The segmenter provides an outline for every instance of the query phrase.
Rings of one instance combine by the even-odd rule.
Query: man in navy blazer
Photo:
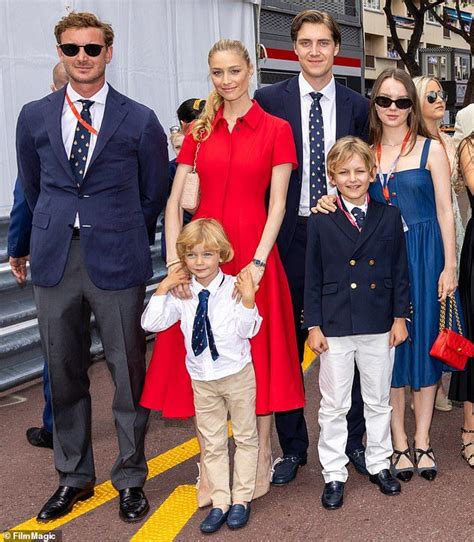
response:
[[[168,159],[165,133],[152,110],[118,93],[105,81],[105,68],[112,58],[114,30],[91,13],[71,12],[55,26],[58,54],[69,76],[69,83],[64,89],[22,107],[17,126],[17,150],[19,174],[29,206],[33,212],[31,242],[31,270],[42,342],[48,362],[54,418],[53,432],[55,465],[59,475],[59,488],[38,513],[38,521],[50,521],[68,513],[77,501],[88,499],[94,494],[95,475],[91,439],[91,404],[87,366],[84,362],[84,335],[89,332],[84,323],[94,313],[116,390],[112,406],[118,436],[119,452],[110,477],[120,496],[119,516],[126,522],[138,521],[148,513],[149,505],[142,489],[147,475],[144,440],[148,411],[138,406],[145,373],[145,338],[140,325],[145,293],[145,282],[153,275],[148,233],[165,204],[168,191]]]
[[[368,101],[359,94],[336,82],[332,71],[334,60],[340,49],[341,35],[338,25],[328,13],[311,10],[306,10],[298,14],[292,22],[291,35],[295,51],[301,66],[301,73],[296,77],[256,90],[255,99],[267,112],[285,119],[291,124],[297,150],[298,168],[292,172],[288,190],[286,212],[277,240],[279,252],[288,278],[293,303],[294,317],[300,360],[302,360],[307,332],[302,329],[307,221],[316,202],[315,196],[320,197],[323,193],[313,192],[310,180],[310,155],[312,151],[310,137],[310,116],[316,96],[324,124],[324,151],[326,156],[336,140],[349,134],[368,140]],[[272,482],[279,485],[287,483],[295,477],[299,465],[305,465],[309,441],[303,409],[284,413],[275,413],[275,420],[283,457],[275,467]],[[359,473],[366,474],[362,439],[365,429],[359,379],[357,372],[354,381],[353,405],[348,415],[349,433],[347,453]],[[317,179],[325,186],[325,175]],[[327,184],[327,192],[334,190]]]
[[[20,286],[25,283],[27,278],[27,262],[29,258],[32,223],[32,214],[24,195],[21,181],[17,178],[14,188],[13,201],[8,231],[8,249],[9,263],[12,273]],[[39,427],[31,427],[26,430],[27,441],[34,446],[53,448],[53,426],[51,397],[49,387],[49,377],[46,360],[43,367],[43,390],[45,402],[43,413],[43,425]],[[63,65],[60,61],[53,67],[53,82],[50,87],[53,92],[65,86],[69,80]]]

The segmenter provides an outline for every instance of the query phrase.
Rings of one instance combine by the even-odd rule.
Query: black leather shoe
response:
[[[122,520],[126,522],[131,523],[139,521],[146,516],[149,510],[149,503],[141,487],[136,487],[132,488],[126,488],[119,491],[120,500],[119,511],[119,515]]]
[[[284,485],[292,481],[296,477],[297,471],[299,466],[305,466],[308,458],[295,455],[285,455],[274,463],[274,470],[271,482],[274,485]]]
[[[331,510],[340,508],[343,504],[344,487],[344,483],[339,481],[331,481],[333,482],[326,483],[324,489],[321,499],[322,504],[324,508]]]
[[[249,519],[251,510],[250,503],[247,503],[246,508],[243,504],[238,504],[232,505],[229,511],[227,519],[227,526],[231,529],[238,529],[244,527],[247,523]]]
[[[29,443],[34,446],[53,449],[53,435],[43,427],[32,427],[26,430],[26,437]]]
[[[389,469],[382,469],[379,473],[374,475],[370,474],[369,478],[371,482],[378,485],[381,492],[387,495],[398,495],[401,491],[401,485],[399,481],[392,475]]]
[[[53,520],[63,516],[70,512],[76,502],[86,500],[94,495],[94,491],[93,487],[79,488],[68,486],[59,486],[58,490],[53,495],[46,503],[41,510],[37,517],[37,521],[42,522]]]
[[[228,516],[229,511],[224,513],[220,508],[212,508],[212,509],[200,525],[200,530],[204,533],[213,533],[219,530],[226,521]]]
[[[365,456],[365,448],[360,448],[348,453],[347,452],[347,457],[354,467],[359,474],[367,476],[370,475],[366,467]]]

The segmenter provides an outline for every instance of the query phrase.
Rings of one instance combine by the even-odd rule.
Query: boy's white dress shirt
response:
[[[235,277],[223,274],[221,269],[214,280],[205,288],[193,277],[191,284],[192,299],[180,300],[170,294],[164,295],[153,295],[142,316],[141,325],[147,331],[157,332],[165,330],[180,320],[186,348],[186,366],[192,380],[210,381],[220,379],[239,372],[252,360],[249,339],[255,336],[259,331],[262,319],[256,306],[252,309],[245,308],[241,302],[237,303],[232,297],[235,283]],[[210,293],[208,305],[208,315],[219,358],[214,362],[208,346],[200,355],[195,356],[192,347],[192,334],[194,321],[199,301],[198,297],[199,293],[203,289],[207,289]]]

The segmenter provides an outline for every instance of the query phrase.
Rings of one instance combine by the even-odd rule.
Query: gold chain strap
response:
[[[462,327],[457,305],[454,295],[441,302],[440,310],[439,331],[441,332],[446,326],[446,306],[449,302],[448,315],[448,329],[453,330],[453,312],[455,317],[458,333],[461,335],[463,335]]]

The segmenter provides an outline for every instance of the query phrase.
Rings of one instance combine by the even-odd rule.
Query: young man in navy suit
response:
[[[367,431],[366,464],[372,482],[378,485],[383,494],[392,495],[400,493],[400,483],[390,472],[390,458],[393,452],[390,431],[391,409],[389,401],[395,347],[408,337],[405,320],[409,315],[409,289],[407,257],[401,216],[398,208],[371,201],[368,195],[369,182],[373,182],[376,172],[374,156],[367,144],[352,135],[338,140],[329,153],[327,161],[328,175],[338,191],[336,212],[328,214],[313,214],[308,221],[308,232],[304,302],[304,327],[309,328],[308,345],[320,358],[319,384],[322,397],[319,412],[320,431],[318,448],[325,484],[321,503],[328,509],[339,508],[343,503],[344,485],[348,476],[346,466],[348,458],[345,452],[348,433],[346,415],[350,408],[355,359],[360,375]]]
[[[165,204],[168,192],[168,160],[166,136],[154,112],[115,91],[105,80],[105,68],[112,58],[114,30],[91,13],[71,13],[55,26],[58,54],[69,76],[69,83],[64,89],[22,107],[17,126],[18,170],[28,204],[33,213],[30,249],[32,275],[42,343],[48,363],[53,410],[54,460],[59,476],[59,488],[45,504],[37,517],[38,521],[50,521],[67,514],[77,501],[86,500],[94,494],[95,474],[91,440],[91,400],[89,392],[88,364],[84,363],[84,322],[94,313],[116,390],[113,402],[113,410],[118,437],[119,453],[111,473],[112,483],[119,493],[119,514],[125,522],[139,521],[148,513],[149,505],[142,489],[147,475],[144,440],[148,411],[139,406],[145,371],[145,338],[140,326],[146,282],[153,274],[148,234]]]
[[[334,192],[334,188],[326,182],[325,158],[336,140],[347,135],[358,136],[364,140],[368,140],[368,101],[359,94],[336,82],[333,75],[334,60],[340,49],[341,33],[336,21],[328,13],[307,9],[296,16],[291,24],[291,36],[302,71],[298,76],[255,91],[255,98],[266,111],[291,123],[298,156],[298,169],[292,172],[288,190],[286,212],[277,241],[280,255],[288,278],[292,299],[300,359],[302,362],[307,331],[301,328],[302,321],[306,243],[306,228],[311,209],[322,195]],[[287,483],[295,478],[298,466],[306,464],[309,441],[303,409],[284,413],[275,413],[275,421],[283,456],[275,465],[272,482],[279,485]],[[367,474],[362,441],[365,429],[359,379],[357,373],[354,382],[353,405],[348,415],[349,437],[347,448],[348,457],[361,474]]]

